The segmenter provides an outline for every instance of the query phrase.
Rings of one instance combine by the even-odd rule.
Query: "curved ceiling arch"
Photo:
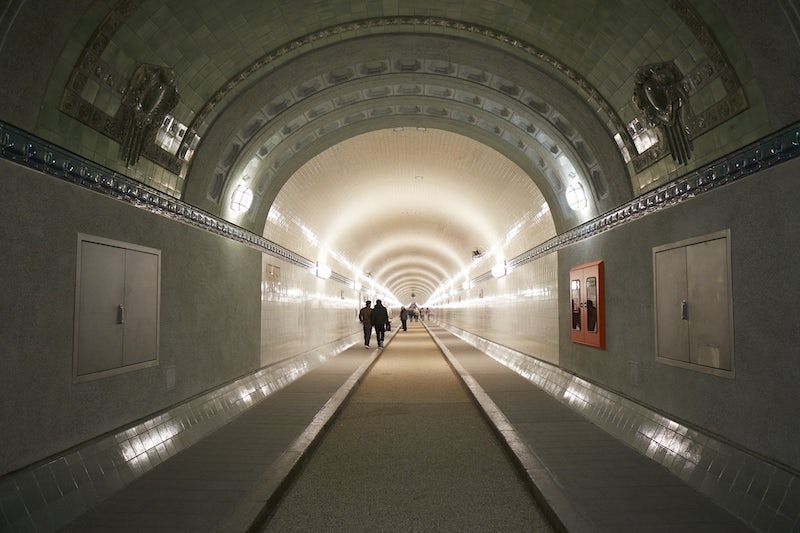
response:
[[[406,289],[410,287],[415,287],[422,288],[426,297],[431,294],[437,287],[441,285],[441,279],[433,275],[431,270],[422,270],[422,267],[430,266],[432,262],[428,260],[427,264],[420,265],[412,261],[404,261],[404,262],[387,265],[384,270],[391,273],[385,280],[385,286],[391,287],[392,293],[403,294]]]
[[[464,261],[453,247],[445,247],[441,245],[441,240],[437,238],[429,238],[419,239],[392,231],[389,238],[385,238],[373,245],[368,247],[359,260],[363,272],[368,272],[375,276],[383,274],[389,265],[396,265],[394,258],[398,249],[403,249],[411,251],[403,255],[405,262],[410,258],[418,260],[420,265],[428,268],[432,267],[443,273],[450,272],[464,267]]]
[[[356,46],[382,38],[395,39],[399,50],[413,49],[413,41],[438,37],[443,45],[430,52],[457,63],[464,56],[497,65],[504,60],[517,61],[523,68],[497,70],[512,75],[537,70],[559,83],[564,94],[572,93],[594,118],[590,122],[577,121],[581,133],[589,137],[587,129],[598,125],[609,149],[596,152],[601,157],[611,154],[619,160],[614,134],[628,152],[621,173],[605,166],[610,198],[629,200],[633,190],[655,187],[661,178],[646,170],[665,156],[663,139],[639,154],[631,142],[641,116],[631,101],[631,82],[636,69],[657,61],[674,60],[688,81],[713,66],[714,80],[721,74],[727,95],[717,98],[719,105],[732,105],[731,114],[742,110],[735,91],[742,89],[726,56],[741,53],[728,37],[733,34],[711,4],[684,0],[643,0],[637,5],[635,21],[619,14],[620,5],[595,1],[585,9],[565,9],[562,2],[551,0],[515,4],[512,10],[501,0],[472,1],[447,6],[414,1],[413,16],[391,3],[354,11],[351,0],[331,0],[325,4],[297,1],[289,10],[270,0],[221,0],[217,2],[176,0],[163,5],[152,2],[123,2],[91,10],[80,17],[80,35],[87,40],[84,49],[74,45],[65,49],[59,64],[74,65],[69,76],[53,76],[49,93],[60,96],[61,110],[91,126],[100,136],[108,132],[106,109],[100,98],[96,106],[87,96],[96,84],[113,91],[121,90],[137,64],[165,65],[174,71],[181,97],[173,118],[189,127],[186,139],[193,143],[199,132],[202,146],[185,156],[181,148],[171,159],[164,154],[163,168],[177,176],[148,172],[148,167],[134,170],[134,177],[218,215],[220,188],[203,181],[214,165],[195,164],[225,148],[226,136],[236,136],[242,123],[228,129],[224,123],[238,114],[234,109],[254,86],[268,87],[283,67],[299,73],[298,62],[315,51],[352,42]],[[700,119],[705,132],[716,125],[711,107]],[[96,139],[84,134],[71,145],[97,148]],[[348,78],[344,69],[329,69],[332,84]],[[484,48],[484,53],[460,55],[460,47]],[[105,149],[113,167],[112,146]],[[725,47],[714,39],[725,35]],[[715,20],[715,33],[705,21]],[[277,86],[287,87],[291,84],[274,80]],[[553,205],[556,221],[560,215]]]
[[[413,270],[398,270],[397,272],[402,278],[387,283],[387,286],[391,286],[392,293],[396,295],[399,302],[409,302],[415,298],[419,298],[419,301],[426,301],[435,291],[440,284],[435,280],[423,274],[419,274],[413,275]],[[416,296],[411,297],[412,293]]]
[[[291,40],[278,45],[266,54],[258,58],[236,74],[210,98],[195,116],[189,133],[203,133],[212,124],[217,113],[232,98],[237,98],[246,87],[266,71],[273,71],[291,62],[310,48],[319,48],[344,42],[389,35],[414,35],[420,38],[431,36],[455,37],[462,43],[479,43],[493,49],[500,48],[503,56],[516,56],[556,75],[589,102],[596,113],[604,116],[604,120],[613,125],[612,130],[620,134],[627,148],[632,149],[633,143],[624,124],[598,89],[577,69],[565,63],[546,50],[524,40],[522,36],[528,33],[541,36],[545,27],[538,26],[537,21],[545,21],[540,17],[529,18],[521,27],[518,19],[496,11],[491,18],[496,27],[486,27],[473,21],[467,22],[471,17],[464,12],[465,18],[446,18],[430,14],[423,16],[401,16],[394,13],[390,16],[350,20],[343,24],[335,25],[302,35],[293,35]],[[565,52],[577,59],[587,54],[584,46],[571,38],[554,47],[562,56]],[[567,14],[560,5],[546,6],[542,4],[535,7],[541,16],[547,9],[555,9],[559,19]],[[335,83],[350,78],[345,69],[336,69],[327,78]],[[365,65],[368,74],[383,72],[379,66]],[[503,33],[512,27],[523,34]],[[230,58],[229,64],[239,64],[238,56]],[[671,34],[674,28],[667,25],[667,34]],[[436,67],[437,72],[444,73],[447,69]],[[624,49],[628,43],[619,43]]]
[[[401,124],[417,123],[461,133],[490,145],[526,168],[531,179],[542,189],[551,193],[548,199],[552,210],[559,215],[560,225],[566,228],[599,214],[602,203],[596,191],[597,176],[580,158],[575,150],[553,126],[511,111],[500,103],[498,98],[480,98],[484,105],[499,104],[493,111],[465,103],[449,101],[442,106],[440,97],[424,96],[412,98],[401,96],[392,99],[392,103],[381,108],[382,114],[377,117],[373,115],[374,107],[370,101],[326,116],[327,121],[317,129],[312,125],[298,128],[278,141],[278,135],[270,131],[264,133],[265,140],[255,139],[249,150],[243,150],[238,163],[233,165],[227,175],[226,191],[221,196],[224,208],[233,190],[241,184],[251,188],[264,207],[268,207],[282,186],[300,164],[304,164],[310,152],[314,153],[330,145],[322,137],[331,136],[334,143],[344,131],[359,131],[384,127],[390,118]],[[570,180],[570,176],[584,185],[589,195],[590,208],[579,214],[571,212],[563,192]],[[257,209],[253,213],[256,225],[263,216],[263,206],[260,214]],[[359,128],[348,128],[357,122]],[[565,164],[573,171],[565,170]]]
[[[314,260],[325,261],[331,256],[347,258],[330,266],[336,271],[363,283],[365,279],[374,279],[403,302],[410,298],[403,285],[410,282],[420,294],[428,295],[457,275],[470,276],[470,269],[487,265],[473,261],[473,252],[479,248],[483,254],[493,248],[505,254],[515,246],[506,242],[508,233],[522,222],[527,238],[516,239],[521,243],[541,242],[555,235],[552,219],[541,207],[546,203],[542,193],[519,166],[495,150],[466,136],[439,129],[407,128],[378,130],[351,137],[309,160],[288,180],[275,199],[263,236]],[[315,237],[307,242],[277,221],[301,221]]]
[[[282,80],[278,70],[269,77],[270,92],[263,85],[255,85],[250,89],[261,98],[241,97],[219,120],[229,123],[220,129],[229,144],[221,159],[214,161],[198,158],[192,168],[189,183],[199,184],[203,178],[196,174],[213,165],[213,172],[204,172],[218,182],[206,183],[204,197],[220,196],[228,172],[232,167],[245,168],[259,152],[279,152],[271,162],[272,195],[294,170],[287,162],[297,153],[296,169],[314,150],[313,145],[318,142],[322,148],[333,144],[348,134],[354,123],[370,120],[377,121],[376,128],[401,118],[407,125],[422,120],[452,120],[462,130],[475,137],[495,137],[495,144],[510,152],[541,147],[523,158],[516,154],[515,159],[528,158],[531,176],[538,177],[542,190],[564,187],[555,176],[561,169],[554,162],[562,152],[572,161],[583,158],[582,164],[574,164],[594,179],[586,188],[595,191],[594,199],[604,201],[617,196],[630,194],[625,166],[615,145],[593,111],[555,80],[518,60],[478,47],[466,51],[462,45],[452,59],[432,57],[425,59],[441,42],[437,39],[413,50],[398,45],[397,36],[384,36],[380,46],[358,46],[354,52],[364,57],[360,64],[337,46],[331,46],[297,59],[292,70],[315,73],[306,79],[318,79],[318,86],[307,84],[306,106],[290,102],[289,94],[299,95],[304,91],[295,78]],[[347,58],[344,68],[350,72],[359,72],[359,66],[374,63],[380,73],[359,78],[360,86],[355,88],[347,76],[323,90],[321,85],[341,63],[341,57]],[[554,193],[549,196],[557,222],[570,226],[582,221],[556,202]],[[610,167],[622,187],[603,184],[599,191],[595,184],[601,167]],[[277,133],[258,135],[263,128],[281,131],[292,140],[283,154],[274,149],[284,142]],[[524,70],[528,79],[515,81],[509,76],[493,75],[495,68],[511,73]],[[254,224],[265,216],[271,195],[267,193]],[[358,98],[348,102],[357,89],[363,92],[376,91],[374,98]],[[255,136],[259,139],[275,137],[274,146],[252,142]],[[398,81],[387,89],[386,71],[398,76]],[[483,53],[482,63],[469,67],[467,57],[479,56]],[[399,49],[408,54],[405,59],[385,55]],[[319,131],[333,137],[324,141],[313,138]],[[354,107],[346,110],[334,109],[337,101]],[[214,142],[215,127],[210,130],[208,142]],[[615,157],[598,157],[594,154],[616,153]],[[287,92],[284,82],[295,90]],[[526,87],[535,83],[535,92]],[[414,43],[424,39],[415,36]],[[353,42],[340,45],[353,47]]]
[[[380,218],[384,228],[393,230],[389,236],[385,233],[381,240],[381,249],[390,249],[395,244],[418,247],[422,251],[431,251],[427,235],[441,235],[448,232],[475,236],[472,241],[463,244],[467,253],[480,243],[490,242],[498,232],[493,227],[499,222],[491,218],[491,213],[481,209],[481,200],[477,193],[464,192],[457,195],[459,202],[445,202],[430,193],[433,188],[435,194],[443,190],[443,184],[431,184],[432,177],[414,173],[413,165],[409,165],[398,174],[410,172],[404,176],[393,173],[381,177],[379,186],[390,194],[406,196],[404,202],[395,197],[391,203],[398,206],[395,211],[382,213]],[[330,219],[320,237],[329,242],[340,242],[347,239],[368,241],[373,228],[365,225],[356,217],[343,217]],[[365,186],[359,190],[345,191],[341,198],[328,197],[341,205],[366,206],[366,212],[374,215],[382,209],[381,205],[370,205],[373,195]],[[357,183],[369,182],[365,166],[365,174],[358,175],[350,174],[352,180]],[[448,176],[452,171],[441,169],[449,184],[455,177]],[[451,226],[445,230],[441,221],[444,217]],[[463,212],[470,212],[470,217],[464,217]],[[362,260],[366,262],[371,258],[365,255]],[[428,166],[428,173],[437,171]],[[371,164],[368,168],[380,168]],[[466,254],[462,259],[469,258]],[[458,230],[453,230],[457,224]]]

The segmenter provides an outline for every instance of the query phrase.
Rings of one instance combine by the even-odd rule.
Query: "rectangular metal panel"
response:
[[[125,250],[125,321],[123,359],[124,366],[157,359],[158,351],[159,303],[159,258],[156,254],[132,250]]]
[[[654,262],[656,321],[656,344],[657,356],[680,361],[690,361],[688,335],[689,322],[682,317],[682,302],[687,299],[687,269],[685,248],[681,247],[659,251],[654,254]]]
[[[76,372],[78,376],[99,372],[119,367],[122,361],[123,325],[118,323],[119,307],[123,302],[123,294],[125,254],[123,249],[96,243],[83,241],[80,247],[79,280],[79,293],[75,296],[79,299],[76,304],[77,319],[76,330]]]
[[[689,340],[692,356],[692,362],[700,365],[727,370],[731,369],[730,325],[729,321],[730,313],[728,266],[726,239],[715,239],[686,247],[687,255],[689,307]]]

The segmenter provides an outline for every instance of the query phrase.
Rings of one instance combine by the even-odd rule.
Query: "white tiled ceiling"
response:
[[[412,128],[386,129],[356,136],[330,148],[307,162],[286,184],[277,197],[265,228],[265,236],[312,259],[330,264],[337,272],[354,279],[368,272],[402,301],[408,300],[413,286],[420,301],[453,276],[471,268],[470,277],[489,271],[494,261],[510,258],[555,235],[553,222],[547,210],[541,215],[545,201],[535,184],[518,166],[491,148],[467,137],[446,131]],[[498,246],[494,255],[474,263],[472,256],[474,249],[486,252]],[[523,228],[509,244],[505,245],[506,236],[520,222]],[[278,215],[292,226],[287,232],[274,222]],[[340,263],[324,247],[344,257],[353,267]],[[316,246],[303,236],[312,234],[320,240]],[[306,232],[296,230],[297,224],[306,227]]]

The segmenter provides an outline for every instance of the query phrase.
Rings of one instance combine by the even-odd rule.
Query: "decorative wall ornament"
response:
[[[672,61],[646,65],[636,72],[633,102],[644,114],[648,124],[652,126],[658,126],[666,140],[674,161],[684,166],[691,157],[692,148],[691,133],[688,126],[692,116],[688,97],[682,86],[683,77]]]
[[[137,67],[130,80],[126,94],[118,113],[122,126],[122,140],[120,146],[120,157],[129,169],[133,167],[138,161],[146,142],[154,142],[156,132],[166,116],[177,104],[180,97],[176,89],[174,73],[168,68],[154,65],[142,64]]]
[[[97,104],[84,98],[84,90],[90,83],[96,83],[111,101],[124,97],[128,87],[124,80],[128,74],[116,71],[102,59],[103,53],[112,41],[117,32],[145,0],[120,0],[97,28],[83,50],[64,89],[59,107],[60,111],[121,144],[124,129],[119,119],[120,113],[100,108]],[[140,154],[165,169],[181,178],[186,162],[155,144],[144,146]]]
[[[230,93],[263,69],[280,64],[285,56],[294,54],[303,47],[318,46],[320,41],[331,38],[340,39],[380,30],[411,26],[472,35],[499,42],[548,65],[570,80],[593,106],[604,114],[611,130],[619,134],[622,142],[632,157],[634,172],[639,173],[659,160],[667,154],[657,145],[640,154],[636,150],[633,140],[618,112],[592,84],[569,66],[527,42],[478,24],[434,17],[396,16],[365,19],[327,27],[305,35],[299,36],[276,47],[231,77],[195,114],[184,139],[190,139],[206,130],[212,122],[215,109]],[[744,91],[734,69],[705,21],[687,0],[664,0],[668,6],[699,41],[707,58],[698,69],[703,68],[704,77],[701,86],[717,79],[721,79],[726,95],[707,109],[697,111],[691,129],[695,137],[719,125],[748,107]],[[120,0],[101,23],[85,47],[64,90],[60,110],[98,131],[118,140],[118,123],[82,97],[82,92],[88,80],[96,76],[95,70],[105,49],[113,42],[116,33],[145,0]],[[143,155],[175,174],[181,174],[189,163],[180,158],[190,149],[186,140],[174,155],[162,149],[146,149]]]

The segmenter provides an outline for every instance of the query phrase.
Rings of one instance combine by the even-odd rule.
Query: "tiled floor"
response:
[[[430,325],[435,339],[532,480],[540,497],[569,531],[640,532],[644,531],[719,532],[749,531],[745,525],[665,469],[614,438],[535,385],[440,327]],[[166,462],[70,525],[66,531],[245,531],[256,519],[268,500],[281,492],[283,482],[379,353],[356,345],[270,396],[217,432]]]

